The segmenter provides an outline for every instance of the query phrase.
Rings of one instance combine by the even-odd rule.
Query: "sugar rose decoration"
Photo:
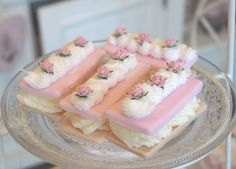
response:
[[[169,63],[167,63],[168,69],[168,70],[173,72],[176,73],[180,72],[180,71],[184,70],[184,64],[185,62],[181,60],[176,60],[178,61],[173,61]]]
[[[83,37],[78,37],[74,42],[75,46],[85,47],[85,45],[89,42]]]
[[[93,91],[89,86],[83,85],[84,86],[80,86],[78,90],[76,91],[76,95],[83,98],[87,98]]]
[[[115,37],[120,37],[122,35],[127,34],[127,32],[125,28],[117,28],[113,34]]]
[[[149,35],[145,33],[140,33],[136,40],[137,40],[137,42],[141,45],[145,42],[149,42],[150,44],[151,40],[151,39]]]
[[[47,60],[43,60],[40,62],[39,63],[40,68],[46,73],[53,74],[54,74],[53,67],[53,63],[51,63]]]
[[[134,87],[131,89],[130,95],[131,99],[138,99],[142,98],[142,97],[147,95],[148,93],[148,91],[147,91],[140,86],[138,85]]]
[[[66,57],[71,55],[71,51],[69,49],[65,48],[59,48],[61,49],[57,49],[59,50],[57,51],[59,56]]]
[[[165,47],[169,48],[174,47],[176,47],[178,44],[178,40],[172,39],[168,39],[166,40],[165,41]]]
[[[102,79],[107,79],[109,77],[110,73],[111,73],[113,72],[106,67],[107,66],[103,66],[97,69],[97,76]]]
[[[150,81],[152,84],[157,86],[163,88],[164,84],[165,85],[167,78],[163,77],[165,76],[158,75],[154,75],[150,77]]]
[[[113,59],[123,61],[127,58],[128,58],[128,52],[126,52],[126,51],[122,49],[118,49],[114,54],[112,57]]]

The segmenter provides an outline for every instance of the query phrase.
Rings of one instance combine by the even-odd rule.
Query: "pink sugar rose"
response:
[[[71,51],[65,47],[63,48],[58,49],[58,51],[57,51],[59,56],[64,56],[62,57],[70,56],[71,55]]]
[[[165,42],[165,46],[168,47],[173,47],[177,45],[178,44],[178,40],[172,39],[167,39]]]
[[[149,35],[145,33],[140,33],[138,37],[137,38],[137,42],[142,45],[144,42],[150,42],[151,40]]]
[[[89,96],[93,91],[89,86],[83,85],[82,87],[81,85],[77,91],[76,95],[80,97],[85,97],[85,98]]]
[[[139,99],[144,96],[148,94],[148,92],[140,86],[136,85],[138,86],[133,87],[131,90],[130,94],[132,99]]]
[[[173,72],[176,73],[180,72],[180,71],[184,70],[184,64],[185,62],[181,60],[176,60],[178,61],[173,61],[169,63],[167,63],[168,69],[168,70]]]
[[[112,71],[111,71],[105,66],[103,66],[97,69],[97,76],[104,79],[107,79],[109,75]]]
[[[74,42],[75,45],[77,46],[84,47],[88,42],[86,39],[80,36],[80,37],[77,38]]]
[[[128,52],[126,52],[126,51],[122,49],[118,49],[118,51],[117,49],[112,58],[114,59],[121,60],[122,61],[128,57]]]
[[[53,64],[51,63],[47,60],[41,60],[43,61],[39,62],[39,65],[42,70],[47,73],[51,74],[55,73],[53,71]]]
[[[128,34],[127,33],[125,28],[117,28],[113,34],[115,37],[118,37],[124,34]]]
[[[166,82],[166,78],[162,76],[158,75],[154,75],[150,77],[150,79],[151,83],[159,87],[163,87]]]

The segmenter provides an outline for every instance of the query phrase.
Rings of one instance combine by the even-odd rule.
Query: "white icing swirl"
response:
[[[148,94],[138,99],[133,99],[129,96],[126,97],[122,102],[122,106],[123,114],[128,117],[139,119],[147,116],[154,111],[154,110],[158,104],[162,102],[164,98],[168,96],[171,92],[178,88],[181,85],[185,83],[190,75],[190,70],[187,70],[176,73],[163,69],[162,69],[155,73],[155,75],[162,76],[166,78],[166,81],[163,87],[164,89],[161,88],[155,85],[153,85],[149,82],[138,85],[147,91],[148,91]]]
[[[172,134],[175,128],[184,125],[195,117],[199,107],[199,102],[196,98],[188,105],[178,114],[168,123],[162,128],[161,128],[157,134],[151,135],[147,135],[133,130],[122,126],[113,122],[110,121],[110,126],[112,131],[116,137],[117,137],[125,143],[130,147],[134,147],[138,148],[144,146],[150,147],[154,146],[159,143]]]
[[[113,59],[109,59],[107,63],[103,65],[112,71],[107,79],[102,79],[100,78],[95,74],[83,84],[91,88],[94,91],[86,98],[81,98],[75,95],[77,93],[75,92],[73,93],[71,97],[71,101],[74,106],[81,111],[87,111],[89,110],[95,105],[102,101],[103,98],[111,87],[115,86],[119,81],[123,80],[125,76],[130,70],[134,69],[137,63],[137,62],[136,58],[134,54],[129,54],[129,55],[126,59],[122,61]]]
[[[198,55],[196,50],[193,49],[184,44],[179,44],[178,43],[176,47],[164,47],[165,45],[164,41],[163,41],[159,39],[153,39],[150,43],[146,42],[144,44],[140,45],[137,41],[138,33],[128,33],[122,35],[118,37],[116,37],[112,35],[108,38],[108,42],[113,45],[116,45],[120,47],[128,49],[130,52],[134,52],[142,54],[144,56],[151,56],[157,59],[159,59],[164,58],[167,62],[176,61],[180,59],[188,63],[196,59]]]
[[[89,54],[93,52],[94,48],[94,45],[90,42],[89,42],[84,46],[86,47],[79,47],[74,45],[74,43],[70,43],[65,47],[71,52],[71,56],[63,57],[59,56],[57,52],[54,52],[47,60],[51,63],[53,64],[53,74],[45,73],[39,66],[34,70],[28,73],[24,78],[25,81],[32,87],[36,89],[42,89],[47,87],[51,84],[56,81],[63,76],[75,66],[81,63]]]

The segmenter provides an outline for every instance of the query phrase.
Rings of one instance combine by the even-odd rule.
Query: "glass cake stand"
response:
[[[207,110],[193,122],[192,122],[182,134],[170,142],[166,145],[152,157],[148,159],[143,159],[107,141],[101,144],[96,144],[90,141],[59,130],[58,127],[61,123],[58,121],[52,120],[34,111],[23,109],[20,105],[16,97],[19,90],[18,85],[19,82],[25,74],[25,71],[18,72],[10,82],[4,93],[2,101],[2,117],[6,127],[13,138],[22,146],[27,150],[39,157],[64,169],[74,169],[79,168],[88,169],[99,168],[103,169],[110,168],[114,169],[119,168],[148,169],[159,168],[175,168],[187,166],[203,158],[212,150],[220,144],[227,136],[236,124],[235,108],[236,98],[236,89],[232,82],[227,78],[225,74],[214,65],[206,60],[200,57],[198,62],[194,67],[197,73],[197,78],[204,82],[204,88],[198,97],[208,105]],[[35,66],[41,58],[40,59],[28,65],[23,69],[30,70]]]

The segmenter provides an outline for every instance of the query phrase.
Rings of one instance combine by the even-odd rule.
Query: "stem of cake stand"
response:
[[[227,57],[228,55],[227,66],[227,72],[226,72],[230,79],[233,80],[233,76],[234,62],[234,50],[235,32],[235,0],[229,0],[229,5],[228,22],[228,43],[227,48],[228,46],[228,50]],[[230,133],[227,138],[226,141],[226,169],[230,169],[231,167],[231,142],[232,136],[231,138],[231,133]]]

